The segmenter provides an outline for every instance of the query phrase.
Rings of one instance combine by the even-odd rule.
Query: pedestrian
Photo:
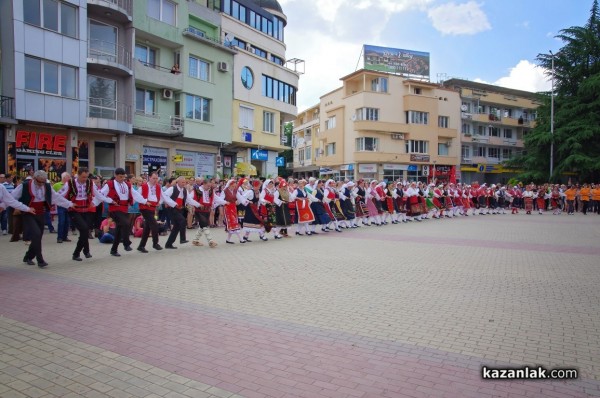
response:
[[[59,206],[57,209],[58,220],[57,233],[57,243],[70,242],[72,241],[68,239],[69,223],[69,219],[68,210]],[[52,188],[62,196],[64,196],[67,190],[62,188],[65,187],[71,179],[71,175],[64,171],[61,175],[61,181],[54,184]]]

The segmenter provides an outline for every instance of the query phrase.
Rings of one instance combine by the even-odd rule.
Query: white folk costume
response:
[[[183,214],[186,206],[200,207],[200,203],[194,200],[185,187],[179,187],[177,183],[170,187],[162,195],[163,199],[167,206],[167,210],[170,214],[172,225],[172,229],[164,248],[171,249],[177,248],[173,245],[179,233],[180,243],[182,244],[187,243],[186,236],[186,220]]]
[[[193,196],[198,205],[195,209],[195,217],[198,223],[198,228],[195,236],[191,243],[195,246],[203,246],[201,239],[203,235],[208,243],[210,248],[214,248],[219,244],[214,240],[210,231],[210,214],[213,209],[218,206],[225,203],[214,191],[210,186],[210,181],[204,181],[202,185],[194,187]]]
[[[330,179],[325,182],[323,193],[323,201],[325,205],[325,208],[331,218],[331,222],[324,228],[329,229],[329,224],[334,223],[336,232],[342,232],[340,228],[339,222],[346,219],[345,218],[339,204],[339,200],[336,196],[335,181]]]
[[[376,226],[381,226],[381,222],[380,209],[377,205],[381,199],[379,195],[376,190],[378,182],[377,180],[372,180],[369,185],[366,191],[366,203],[369,214],[369,221],[368,225],[374,222]]]
[[[150,235],[152,236],[153,248],[156,250],[163,250],[159,243],[159,227],[156,218],[155,219],[157,208],[164,202],[163,197],[163,193],[159,183],[153,184],[149,181],[141,186],[140,193],[145,202],[140,202],[140,212],[144,220],[144,225],[141,239],[139,244],[137,250],[143,253],[147,253],[145,246]]]
[[[264,220],[264,226],[267,233],[272,230],[275,239],[281,239],[282,237],[279,233],[279,227],[276,226],[277,222],[276,215],[276,206],[280,206],[282,202],[279,198],[279,192],[274,188],[272,179],[268,179],[263,182],[262,190],[259,197],[260,213]]]
[[[315,216],[312,211],[310,206],[311,202],[316,200],[313,196],[308,194],[305,188],[306,181],[301,180],[298,187],[295,192],[295,199],[297,218],[297,226],[296,235],[304,235],[300,232],[304,230],[306,235],[311,235],[312,233],[309,229],[310,224],[315,221]]]
[[[417,187],[415,182],[412,182],[406,191],[406,195],[408,199],[408,203],[410,211],[410,216],[415,220],[420,222],[422,218],[421,213],[421,207],[419,201],[419,191]]]
[[[226,243],[233,244],[231,237],[234,233],[238,238],[241,244],[246,242],[240,235],[240,229],[241,229],[238,218],[238,213],[237,209],[238,199],[237,197],[238,193],[236,181],[234,179],[230,179],[227,183],[221,195],[225,221],[227,234],[228,232]],[[219,207],[219,204],[215,205]]]
[[[244,233],[244,241],[250,242],[249,237],[250,233],[254,232],[258,233],[261,240],[268,240],[264,235],[265,231],[263,221],[259,211],[259,195],[258,191],[260,186],[260,181],[256,180],[254,182],[255,186],[253,187],[245,183],[243,185],[243,192],[237,197],[244,209],[243,227]]]

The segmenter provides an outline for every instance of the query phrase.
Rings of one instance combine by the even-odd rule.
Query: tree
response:
[[[284,125],[284,134],[287,140],[287,144],[291,146],[292,141],[293,123],[289,122]],[[290,148],[282,152],[280,156],[284,157],[286,166],[293,162],[293,149]],[[290,173],[289,169],[285,167],[278,167],[278,175],[283,177],[287,177]]]
[[[510,164],[526,170],[520,177],[526,181],[546,181],[549,177],[551,181],[559,180],[561,175],[566,172],[576,172],[583,181],[600,180],[600,11],[598,0],[594,0],[588,21],[585,26],[576,26],[561,30],[557,37],[565,43],[557,53],[541,54],[537,56],[538,65],[546,69],[550,78],[554,73],[554,135],[550,136],[551,110],[551,93],[540,93],[541,104],[537,111],[538,116],[535,128],[524,137],[525,145],[525,152]],[[554,139],[554,175],[549,176],[550,147]]]

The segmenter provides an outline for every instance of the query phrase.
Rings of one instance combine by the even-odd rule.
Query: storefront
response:
[[[179,176],[192,177],[205,177],[210,178],[215,177],[216,173],[215,165],[216,155],[212,153],[208,153],[187,151],[177,149],[175,154],[183,156],[182,162],[175,162],[175,174]]]
[[[343,180],[354,180],[354,173],[355,167],[354,169],[354,164],[347,164],[349,165],[344,165],[340,166],[340,169],[339,180],[345,181]]]
[[[68,138],[66,132],[57,132],[49,130],[41,130],[18,127],[16,131],[15,138],[15,142],[9,142],[7,146],[8,166],[8,173],[13,174],[19,174],[25,178],[27,174],[24,170],[25,166],[30,165],[36,170],[45,170],[48,174],[48,178],[52,181],[59,181],[63,172],[67,171],[67,146]]]
[[[164,148],[147,146],[143,146],[142,151],[142,172],[150,174],[151,173],[156,172],[162,177],[168,176],[168,149]]]
[[[408,169],[410,165],[404,164],[382,164],[383,172],[383,180],[390,182],[393,181],[403,181],[405,178],[405,173]]]
[[[377,164],[359,164],[358,167],[358,179],[376,179],[378,175],[378,169]]]
[[[438,183],[456,183],[456,166],[444,165],[431,165],[429,166],[423,166],[429,168],[428,172],[429,178],[429,182],[434,180]]]

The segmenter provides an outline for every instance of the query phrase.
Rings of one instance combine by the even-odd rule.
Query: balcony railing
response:
[[[14,98],[4,96],[0,96],[0,118],[5,118],[14,119]]]
[[[107,99],[88,97],[88,117],[123,121],[127,123],[131,124],[132,120],[131,113],[131,105],[118,101]]]
[[[219,39],[209,36],[204,32],[196,28],[190,26],[190,27],[183,29],[183,35],[202,41],[208,41],[224,47],[229,48],[236,52],[237,48],[230,43],[228,41],[227,44]]]
[[[119,8],[120,8],[126,11],[127,15],[131,16],[133,11],[133,0],[99,0],[98,3],[103,3],[101,2],[112,4]]]
[[[184,123],[183,117],[161,114],[152,112],[150,113],[136,111],[136,116],[134,124],[134,128],[142,130],[150,131],[173,134],[174,133],[183,133]]]
[[[119,64],[130,70],[131,70],[132,63],[131,52],[125,47],[118,44],[96,39],[90,39],[88,49],[88,57],[96,60]]]

